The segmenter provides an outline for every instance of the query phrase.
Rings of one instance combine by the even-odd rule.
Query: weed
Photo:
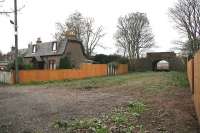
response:
[[[129,102],[128,107],[128,109],[129,113],[130,113],[134,116],[138,116],[146,110],[146,107],[144,103],[139,101],[131,101],[133,102]]]
[[[78,130],[83,130],[85,129],[91,132],[98,133],[108,133],[108,128],[104,125],[100,119],[96,119],[97,118],[93,119],[89,119],[79,120],[69,121],[71,122],[63,121],[64,122],[59,121],[55,122],[54,125],[55,128],[61,128],[68,132],[72,132]]]
[[[115,113],[114,116],[113,114],[111,118],[113,122],[117,125],[121,125],[128,122],[128,118],[127,117],[123,112],[118,112],[120,113]]]
[[[54,127],[63,129],[67,132],[80,132],[82,131],[94,133],[103,133],[114,132],[127,133],[131,133],[134,131],[138,131],[141,133],[143,133],[144,127],[141,125],[139,125],[134,122],[137,118],[134,114],[140,115],[142,113],[146,110],[146,107],[143,102],[137,101],[133,101],[128,103],[128,106],[124,107],[120,107],[115,109],[109,114],[105,114],[100,118],[96,118],[84,119],[68,121],[58,121],[54,123]]]

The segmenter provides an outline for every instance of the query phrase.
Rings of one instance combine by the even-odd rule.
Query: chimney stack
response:
[[[67,39],[73,40],[77,40],[76,34],[75,31],[66,31],[65,35]]]
[[[38,37],[36,43],[37,44],[42,43],[41,39],[42,38]]]
[[[11,51],[15,51],[15,47],[13,45],[11,48]]]

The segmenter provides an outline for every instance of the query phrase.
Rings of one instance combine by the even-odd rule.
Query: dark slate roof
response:
[[[28,50],[27,48],[27,52],[24,57],[32,57],[43,56],[47,56],[60,55],[64,53],[67,43],[67,40],[62,40],[64,41],[58,41],[48,42],[36,44],[37,45],[37,49],[36,53],[32,53],[32,51],[33,45],[29,45]],[[53,42],[57,42],[58,48],[57,46],[57,51],[52,51],[52,44]]]

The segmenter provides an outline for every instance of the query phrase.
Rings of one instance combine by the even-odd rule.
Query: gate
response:
[[[13,84],[13,73],[12,72],[0,71],[0,83],[3,84]]]
[[[108,68],[107,72],[108,76],[113,76],[117,74],[117,65],[116,64],[110,63],[109,65],[108,63]]]

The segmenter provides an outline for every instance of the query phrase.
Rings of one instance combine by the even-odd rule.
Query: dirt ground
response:
[[[142,85],[144,80],[136,80],[130,78],[127,82],[117,86],[101,87],[93,89],[74,89],[62,86],[53,85],[9,86],[0,86],[0,133],[57,133],[62,132],[57,129],[53,128],[52,124],[57,120],[69,120],[75,118],[84,117],[99,116],[99,114],[105,113],[111,111],[114,107],[126,105],[128,101],[137,100],[141,100],[145,102],[149,109],[141,116],[140,121],[149,132],[154,133],[198,133],[198,126],[190,91],[189,88],[184,89],[173,86],[168,87],[162,91],[146,91]],[[155,81],[155,77],[150,74],[144,78],[149,82]],[[162,79],[159,84],[162,84]],[[159,74],[156,78],[159,78]]]

